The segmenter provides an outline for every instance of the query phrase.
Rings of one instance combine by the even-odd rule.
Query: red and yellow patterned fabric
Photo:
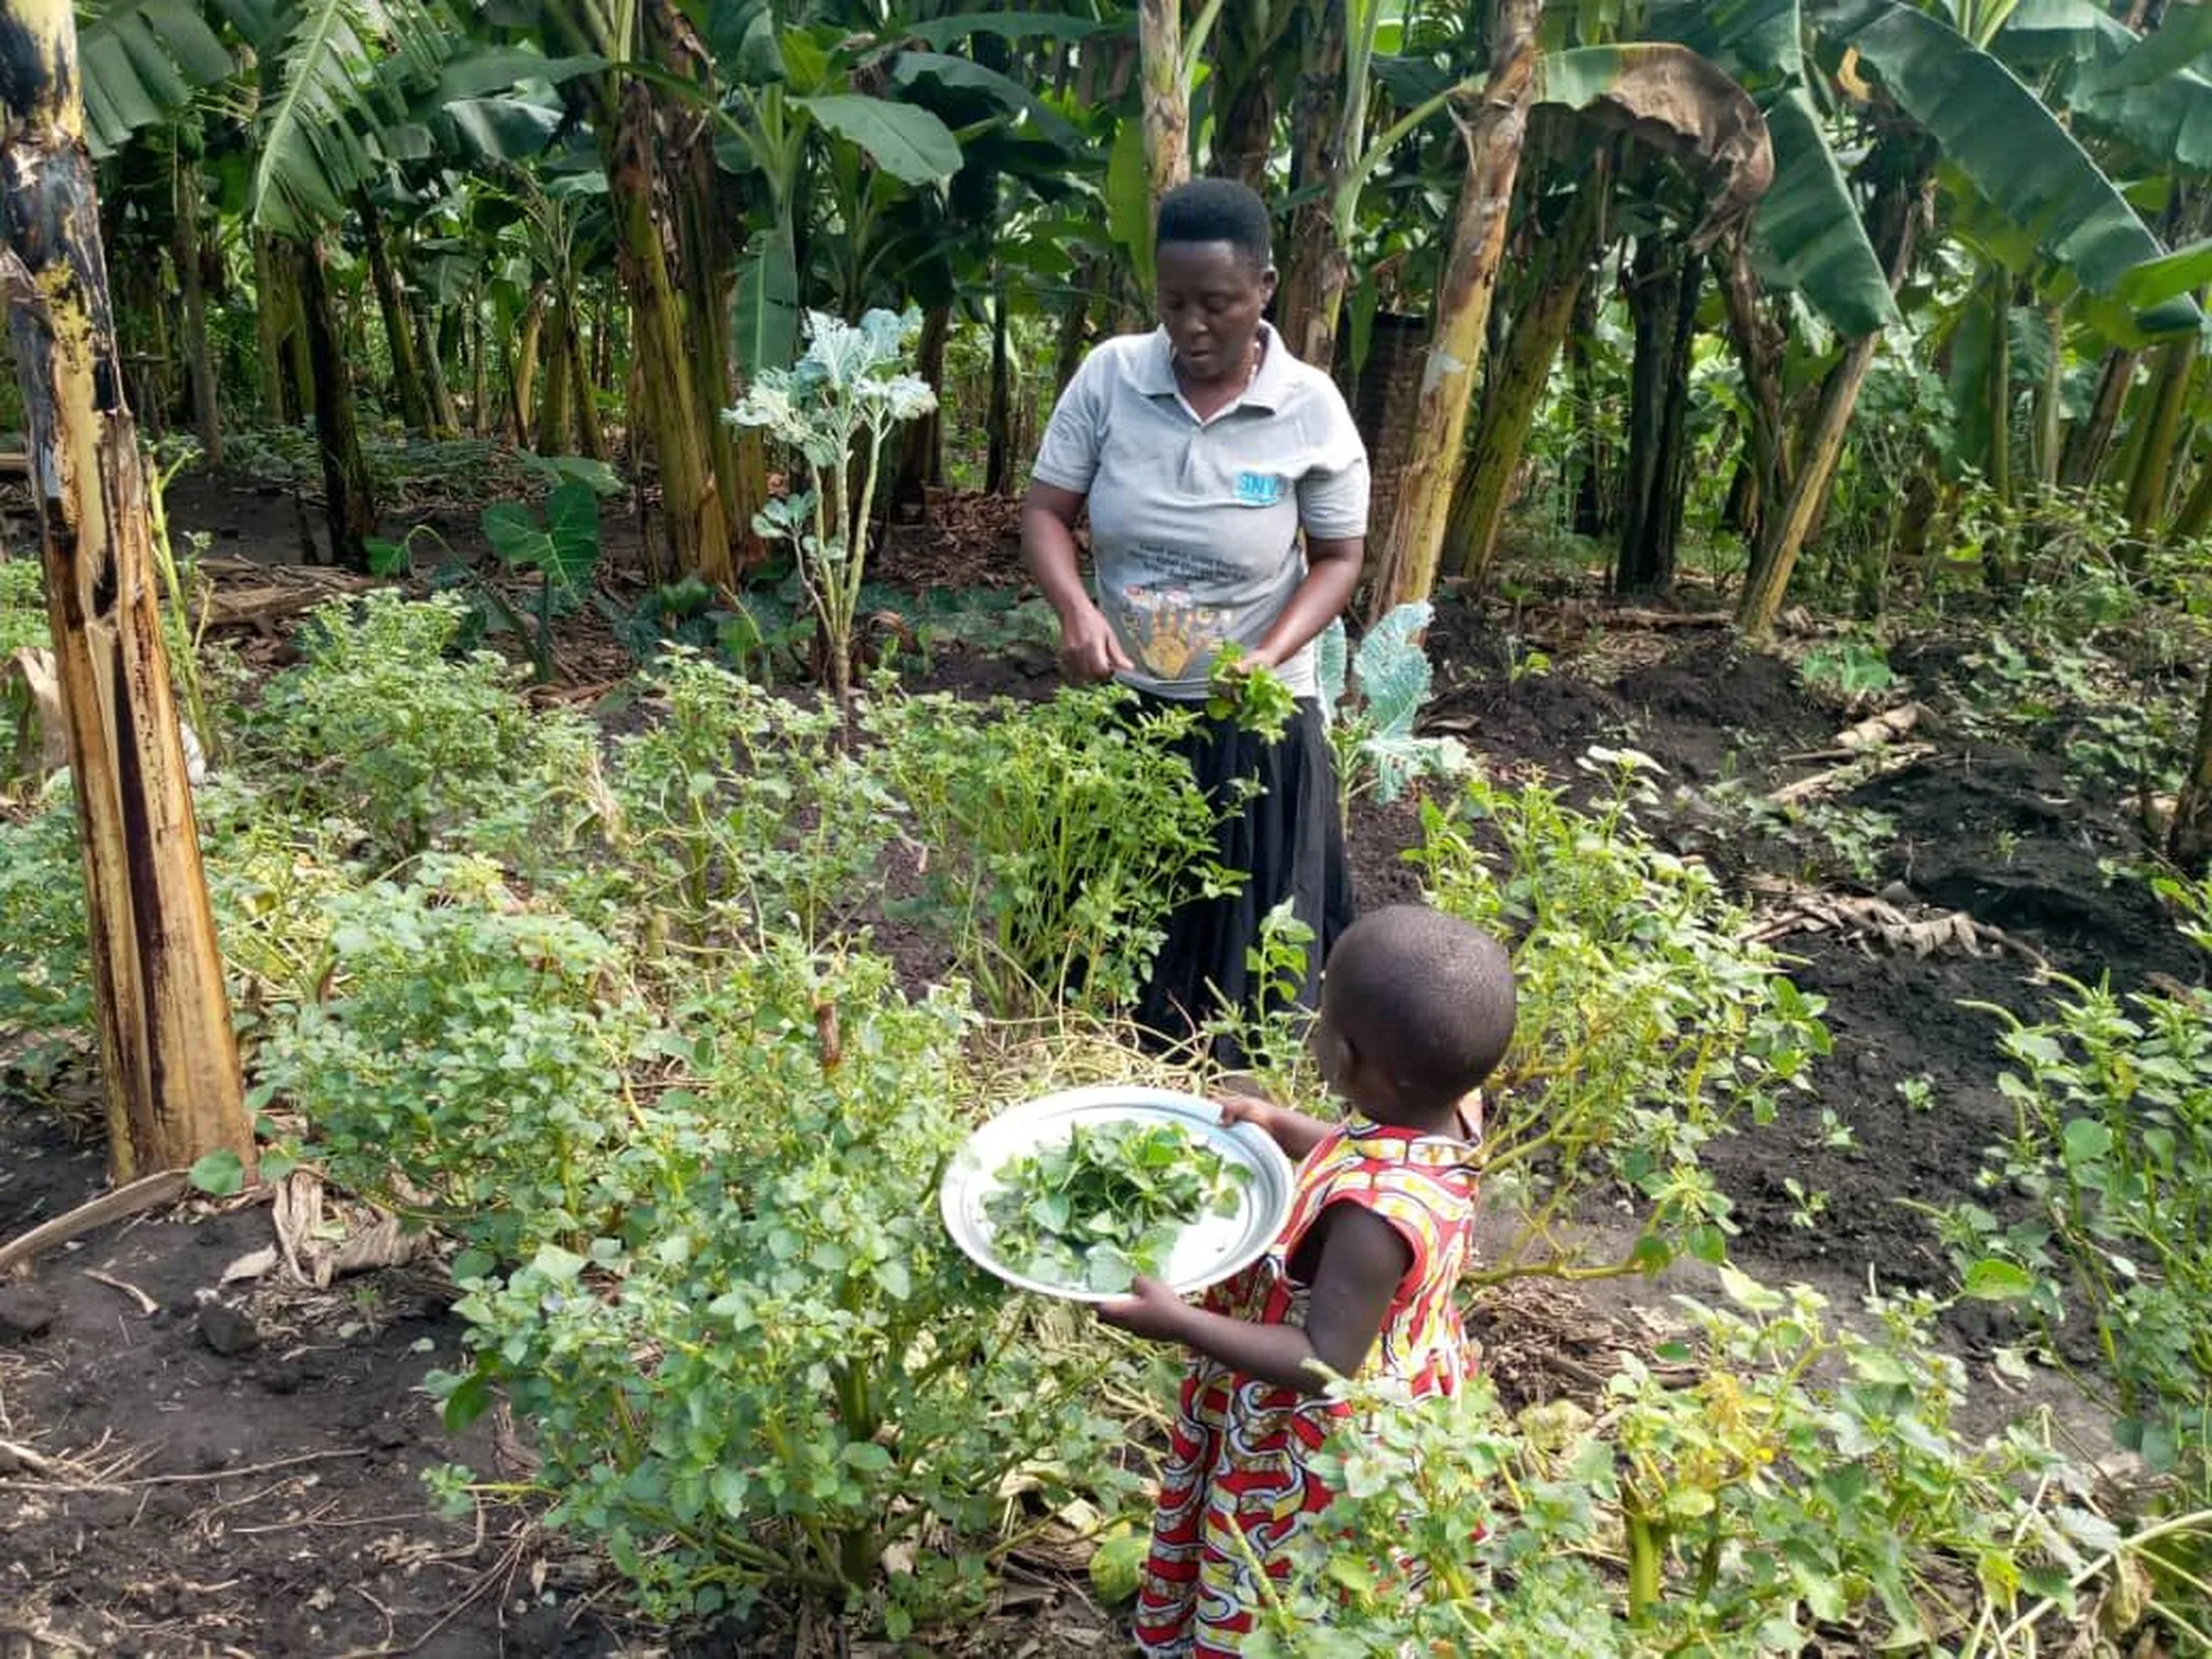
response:
[[[1137,1643],[1147,1655],[1214,1659],[1237,1653],[1261,1603],[1252,1561],[1277,1579],[1290,1572],[1294,1545],[1335,1495],[1308,1466],[1349,1407],[1258,1381],[1199,1355],[1184,1381],[1134,1623]],[[1293,1280],[1288,1267],[1301,1240],[1332,1204],[1356,1204],[1390,1222],[1414,1256],[1390,1306],[1367,1374],[1405,1380],[1416,1396],[1456,1391],[1468,1372],[1468,1345],[1452,1292],[1470,1252],[1476,1211],[1475,1151],[1470,1141],[1383,1126],[1356,1114],[1314,1149],[1301,1165],[1292,1210],[1277,1242],[1254,1266],[1206,1293],[1204,1307],[1250,1322],[1303,1324],[1310,1287]]]

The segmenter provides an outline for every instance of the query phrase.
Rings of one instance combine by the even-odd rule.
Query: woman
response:
[[[1325,371],[1298,362],[1261,316],[1276,288],[1267,209],[1251,189],[1227,179],[1188,182],[1161,198],[1155,239],[1158,331],[1102,342],[1073,377],[1050,419],[1022,513],[1024,559],[1060,619],[1062,670],[1079,682],[1116,678],[1147,699],[1181,704],[1205,699],[1217,652],[1227,642],[1283,676],[1298,699],[1296,718],[1275,743],[1222,721],[1201,720],[1184,745],[1198,781],[1217,800],[1239,778],[1260,786],[1222,825],[1220,860],[1248,878],[1238,894],[1187,904],[1175,914],[1137,1016],[1143,1027],[1172,1042],[1188,1040],[1220,1006],[1257,1013],[1258,991],[1246,960],[1265,918],[1285,900],[1313,934],[1306,961],[1317,968],[1353,914],[1325,715],[1318,701],[1313,640],[1345,609],[1360,572],[1370,488],[1366,453],[1343,399]],[[1095,597],[1080,576],[1073,526],[1089,504]],[[1296,1000],[1313,1007],[1312,972]]]

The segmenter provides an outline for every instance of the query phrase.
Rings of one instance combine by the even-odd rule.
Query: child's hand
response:
[[[1188,1312],[1187,1305],[1161,1282],[1140,1274],[1133,1280],[1129,1294],[1096,1304],[1096,1314],[1103,1322],[1156,1341],[1177,1338]]]
[[[1273,1104],[1257,1096],[1231,1092],[1214,1096],[1211,1102],[1220,1111],[1220,1122],[1225,1125],[1249,1123],[1274,1138],[1279,1110]]]

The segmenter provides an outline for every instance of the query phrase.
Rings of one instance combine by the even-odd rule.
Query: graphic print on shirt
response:
[[[1193,596],[1192,587],[1219,589],[1224,578],[1234,578],[1234,569],[1215,560],[1147,547],[1144,555],[1168,581],[1128,586],[1120,591],[1120,624],[1124,643],[1142,672],[1163,681],[1177,681],[1216,651],[1230,632],[1232,619],[1228,608],[1202,603]]]

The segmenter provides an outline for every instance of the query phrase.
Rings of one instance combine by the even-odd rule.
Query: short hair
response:
[[[1471,923],[1425,906],[1401,903],[1362,916],[1339,938],[1327,960],[1322,992],[1329,1018],[1367,1064],[1375,1065],[1417,1102],[1439,1104],[1458,1099],[1476,1088],[1497,1068],[1511,1043],[1518,1017],[1516,993],[1509,954],[1496,938]]]
[[[1256,271],[1265,271],[1272,263],[1270,215],[1264,202],[1251,187],[1233,179],[1210,178],[1191,180],[1165,193],[1158,202],[1155,245],[1224,243]]]

